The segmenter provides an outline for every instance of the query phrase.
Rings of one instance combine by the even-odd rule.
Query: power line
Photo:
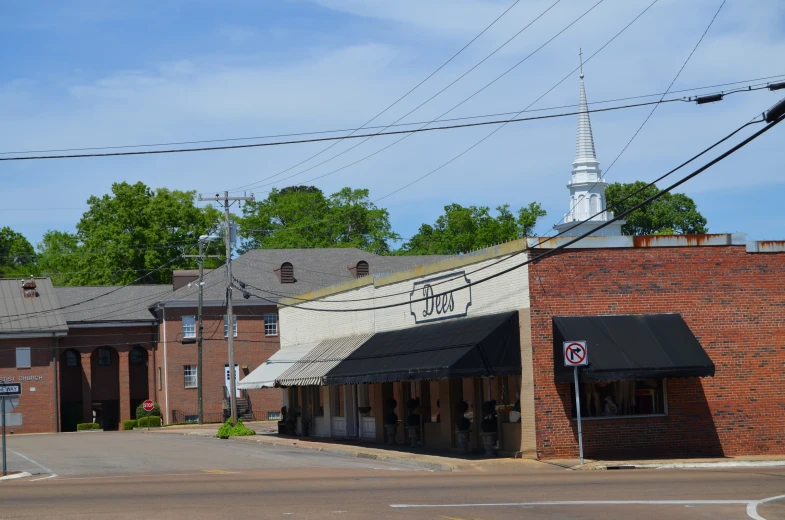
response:
[[[538,112],[577,107],[576,103],[542,108],[525,110],[516,110],[499,113],[484,114],[452,118],[437,119],[432,121],[421,121],[406,123],[395,123],[388,125],[368,126],[306,132],[285,133],[257,136],[252,136],[186,141],[180,141],[140,144],[49,149],[37,149],[0,152],[0,155],[7,155],[83,151],[137,148],[225,142],[268,139],[275,138],[326,134],[357,131],[363,129],[374,129],[405,126],[413,126],[431,123],[437,123],[506,116],[521,113]],[[671,94],[682,93],[767,80],[782,78],[785,74],[747,79],[724,83],[694,87],[670,91]],[[659,97],[665,93],[643,94],[590,102],[589,105],[595,105],[653,97]],[[0,208],[0,211],[40,211],[40,208]],[[45,209],[49,210],[80,210],[88,207],[58,207]],[[754,86],[768,86],[768,83],[750,85]],[[727,92],[719,92],[725,95],[735,92]]]
[[[417,130],[422,131],[436,120],[440,119],[479,93],[512,70],[523,63],[546,46],[580,20],[605,0],[600,0],[565,27],[506,71],[459,103],[430,121],[424,124]],[[359,143],[347,149],[320,163],[311,166],[292,175],[264,184],[264,181],[278,176],[279,174],[262,179],[244,187],[260,187],[273,184],[296,177],[347,153],[369,140],[371,135]],[[409,137],[414,132],[410,132],[394,142],[359,159],[329,172],[318,176],[306,182],[310,182],[333,174],[355,165],[376,155],[396,145]],[[504,43],[483,60],[463,75],[443,89],[440,93],[470,72],[489,57],[510,42],[512,38]],[[393,122],[394,125],[434,98],[434,95],[413,110]],[[520,31],[513,38],[530,26],[547,12],[546,10]],[[389,132],[379,132],[375,135],[392,134]],[[514,117],[520,117],[519,113]]]
[[[357,130],[359,130],[365,127],[408,96],[451,62],[475,41],[492,27],[514,7],[521,1],[517,0],[504,11],[471,40],[439,67],[402,96],[373,117],[360,127]],[[339,144],[343,140],[339,140],[322,150],[300,162],[270,177],[265,178],[264,180],[281,175],[311,160]],[[250,186],[255,183],[251,183],[229,190],[233,192]],[[353,135],[356,130],[353,131],[348,135]],[[557,3],[561,0],[556,0]]]
[[[671,89],[698,48],[715,21],[719,13],[727,1],[723,0],[706,28],[689,54],[672,80],[660,99],[664,99]],[[599,177],[590,188],[589,192],[600,182],[606,177],[609,172],[628,148],[652,116],[657,108],[656,103],[652,109],[644,120],[609,166]],[[585,195],[583,193],[571,208],[571,213],[581,201],[585,199]],[[566,218],[566,214],[557,224],[561,223]]]
[[[754,134],[676,182],[622,213],[590,230],[551,249],[544,251],[541,255],[524,261],[478,280],[468,283],[458,288],[432,295],[432,297],[442,296],[474,286],[504,275],[531,263],[536,262],[568,247],[587,237],[661,197],[734,153],[770,130],[785,119],[785,115],[780,115],[779,117]],[[361,312],[373,310],[379,310],[401,306],[425,300],[426,297],[403,302],[353,309],[323,309],[311,307],[303,307],[299,304],[283,304],[278,301],[278,306],[293,307],[298,309],[319,312]],[[257,298],[266,300],[268,299],[249,293]]]

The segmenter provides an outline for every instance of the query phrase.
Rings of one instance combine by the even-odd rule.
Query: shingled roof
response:
[[[355,248],[316,248],[310,249],[278,249],[252,250],[232,261],[233,277],[248,284],[248,290],[254,294],[264,296],[267,300],[253,298],[245,301],[239,291],[233,291],[233,302],[245,305],[273,305],[281,298],[294,296],[340,283],[355,278],[349,268],[360,261],[367,261],[370,276],[405,270],[435,262],[450,257],[443,255],[413,256],[380,256]],[[220,267],[204,275],[204,305],[223,305],[225,297],[225,268]],[[195,283],[192,287],[182,287],[159,302],[160,306],[193,306],[198,299],[198,287]],[[287,262],[293,265],[295,283],[282,283],[275,271]]]
[[[46,278],[34,278],[32,279],[0,279],[0,334],[51,333],[65,333],[68,329],[61,307],[50,279]],[[29,289],[22,288],[24,283],[28,284]],[[25,291],[29,292],[26,297]]]
[[[172,294],[172,285],[133,285],[131,286],[104,286],[56,287],[55,292],[62,306],[65,319],[69,324],[92,323],[118,323],[151,322],[157,320],[147,309],[154,303]]]

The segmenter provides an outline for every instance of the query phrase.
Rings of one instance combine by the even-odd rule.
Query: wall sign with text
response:
[[[416,324],[467,315],[468,309],[472,302],[470,281],[465,275],[465,271],[458,271],[436,277],[414,282],[412,291],[410,295],[410,312],[414,316]]]

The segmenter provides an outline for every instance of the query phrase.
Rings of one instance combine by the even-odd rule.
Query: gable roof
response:
[[[0,279],[0,334],[50,333],[67,332],[68,328],[57,297],[55,291],[49,278],[34,278],[36,296],[27,298],[23,296],[22,283],[30,279]]]
[[[251,250],[232,261],[232,273],[235,278],[248,284],[248,290],[255,295],[264,296],[267,300],[257,298],[243,299],[240,291],[233,291],[233,303],[245,305],[275,305],[279,299],[294,296],[354,279],[348,267],[363,259],[368,262],[370,276],[402,271],[438,261],[451,257],[446,255],[400,256],[380,256],[355,248],[313,248],[309,249],[277,249]],[[204,306],[222,306],[225,298],[225,268],[220,267],[204,274]],[[159,306],[194,306],[198,299],[198,284],[191,287],[183,287],[158,302]],[[285,262],[293,264],[295,283],[281,283],[275,271]]]
[[[80,323],[116,323],[153,322],[157,319],[148,311],[149,306],[172,293],[172,285],[133,285],[131,286],[82,286],[76,287],[64,286],[55,288],[55,292],[62,306],[66,321],[73,324]]]

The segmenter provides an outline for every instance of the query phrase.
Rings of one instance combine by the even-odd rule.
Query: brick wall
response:
[[[22,394],[19,398],[19,405],[10,413],[15,414],[22,414],[23,426],[9,426],[8,431],[12,430],[16,433],[35,433],[55,431],[55,401],[54,386],[55,376],[54,372],[52,338],[34,338],[26,339],[0,339],[0,379],[4,382],[21,382],[23,389]],[[31,347],[31,368],[16,368],[16,347]]]
[[[184,365],[197,365],[197,344],[182,344],[182,316],[197,314],[195,308],[166,308],[166,363],[164,363],[164,345],[160,341],[157,353],[157,366],[168,376],[168,405],[167,418],[171,423],[173,410],[192,415],[197,413],[197,389],[184,387]],[[204,336],[203,347],[203,407],[205,414],[219,415],[223,412],[224,367],[228,362],[228,345],[223,333],[223,322],[224,308],[205,307],[203,317]],[[247,306],[234,308],[234,312],[238,317],[238,335],[234,340],[235,362],[240,368],[240,379],[242,379],[280,349],[279,336],[265,336],[263,315],[267,313],[277,313],[276,307]],[[282,393],[280,389],[261,389],[248,391],[248,396],[253,410],[258,418],[265,418],[268,411],[279,411],[282,406]],[[163,409],[166,404],[166,393],[160,392],[159,401]],[[163,325],[160,330],[163,335]]]
[[[692,247],[567,250],[530,265],[531,318],[534,370],[537,453],[540,458],[578,457],[576,423],[569,419],[572,409],[569,384],[553,381],[552,315],[680,313],[716,365],[716,375],[712,378],[668,379],[668,416],[583,422],[585,456],[592,457],[723,455],[785,454],[785,254],[749,254],[742,245],[721,247]]]

